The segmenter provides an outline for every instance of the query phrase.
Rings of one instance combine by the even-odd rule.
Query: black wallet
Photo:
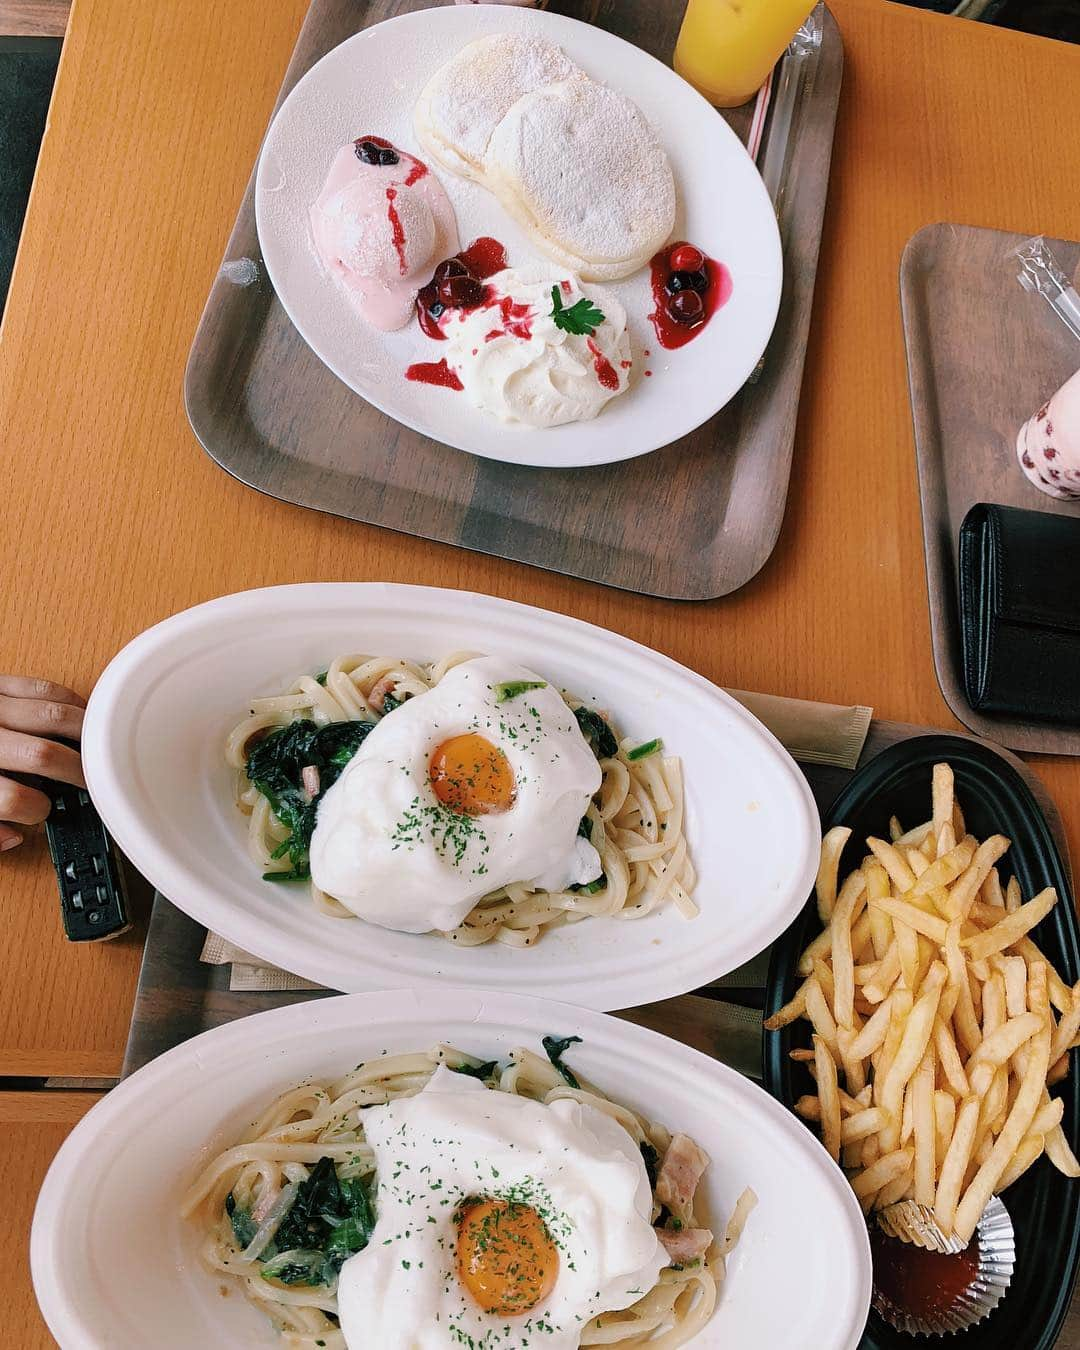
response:
[[[959,545],[959,579],[963,669],[966,697],[974,710],[1080,725],[1080,518],[981,503],[969,509],[961,527]]]

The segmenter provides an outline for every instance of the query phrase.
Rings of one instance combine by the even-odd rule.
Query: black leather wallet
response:
[[[964,685],[968,701],[977,711],[1009,714],[1062,723],[1080,724],[1080,518],[981,503],[971,508],[961,526],[959,545],[959,581]]]

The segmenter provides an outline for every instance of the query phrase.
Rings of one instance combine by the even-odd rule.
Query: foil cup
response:
[[[878,1226],[887,1235],[931,1251],[947,1254],[952,1254],[963,1250],[966,1244],[954,1235],[946,1235],[937,1224],[932,1208],[919,1204],[913,1200],[901,1200],[876,1213]]]
[[[1012,1222],[1001,1199],[995,1195],[984,1210],[976,1230],[979,1252],[978,1268],[970,1286],[935,1317],[927,1318],[897,1307],[874,1288],[872,1305],[879,1315],[894,1328],[904,1333],[942,1336],[963,1331],[985,1319],[999,1303],[1010,1285],[1015,1263],[1014,1232]],[[882,1225],[883,1231],[895,1235]]]

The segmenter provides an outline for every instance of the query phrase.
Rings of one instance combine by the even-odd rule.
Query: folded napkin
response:
[[[1080,595],[1076,583],[1077,561],[1080,557],[1080,518],[980,503],[970,509],[961,526],[959,546],[959,586],[963,673],[966,697],[974,710],[1013,715],[1080,726]]]
[[[855,769],[874,711],[865,705],[842,706],[729,689],[728,693],[750,711],[776,736],[797,761]],[[267,964],[217,935],[209,932],[200,957],[203,962],[215,965],[231,964],[230,989],[238,991],[318,990],[323,987]],[[765,957],[761,956],[717,983],[731,987],[762,983]]]

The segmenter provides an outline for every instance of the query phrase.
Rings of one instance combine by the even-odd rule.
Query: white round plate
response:
[[[81,747],[92,799],[125,855],[161,892],[192,917],[258,957],[334,989],[352,992],[408,986],[460,986],[510,990],[610,1009],[646,1003],[693,989],[735,968],[774,940],[801,908],[815,876],[820,836],[818,815],[806,780],[781,746],[755,718],[709,682],[646,647],[565,616],[477,594],[385,583],[337,583],[276,587],[229,596],[180,613],[136,638],[108,665],[90,700]],[[644,740],[660,735],[668,752],[682,756],[686,791],[686,833],[698,876],[699,917],[687,921],[672,907],[634,922],[593,918],[546,933],[531,949],[513,949],[498,943],[462,948],[431,934],[405,934],[317,912],[306,887],[265,882],[246,850],[246,819],[235,806],[235,772],[224,763],[223,743],[253,697],[281,692],[301,673],[316,673],[339,655],[358,652],[434,660],[458,649],[507,656],[610,713],[621,732]]]
[[[713,1160],[704,1177],[706,1218],[719,1233],[744,1187],[751,1186],[759,1200],[730,1259],[714,1317],[692,1344],[699,1350],[855,1350],[867,1316],[872,1282],[866,1223],[843,1175],[811,1133],[767,1093],[731,1069],[673,1040],[614,1018],[530,998],[468,991],[419,994],[410,991],[313,1001],[251,1016],[202,1034],[159,1057],[113,1090],[73,1131],[52,1164],[39,1196],[31,1236],[31,1267],[37,1299],[61,1350],[190,1350],[194,1346],[280,1348],[282,1343],[263,1316],[237,1291],[223,1299],[219,1280],[198,1262],[199,1231],[177,1214],[182,1195],[211,1155],[235,1142],[241,1131],[281,1090],[308,1078],[330,1080],[363,1060],[447,1041],[484,1059],[502,1058],[517,1044],[538,1050],[542,1035],[581,1034],[570,1061],[610,1096],[697,1140]]]
[[[353,390],[398,421],[448,445],[505,462],[564,468],[625,460],[669,444],[706,422],[740,389],[764,350],[777,315],[782,283],[781,249],[775,214],[755,166],[722,117],[681,78],[650,55],[595,26],[546,12],[483,4],[453,5],[405,14],[366,29],[331,51],[305,75],[286,99],[268,131],[256,173],[256,219],[262,255],[279,298],[299,332],[328,367]],[[731,299],[692,342],[675,352],[660,348],[648,317],[652,304],[647,268],[613,287],[630,317],[634,364],[631,387],[592,421],[543,430],[509,425],[474,409],[462,395],[404,379],[410,363],[438,359],[437,347],[413,323],[397,333],[381,334],[358,317],[316,257],[307,218],[337,149],[364,133],[381,135],[426,160],[411,125],[414,103],[431,76],[454,52],[481,35],[494,32],[528,33],[553,41],[589,74],[632,97],[658,133],[673,166],[679,204],[674,237],[691,240],[730,269],[734,287]],[[506,244],[512,266],[543,257],[489,192],[432,164],[456,209],[462,244],[486,234]]]

